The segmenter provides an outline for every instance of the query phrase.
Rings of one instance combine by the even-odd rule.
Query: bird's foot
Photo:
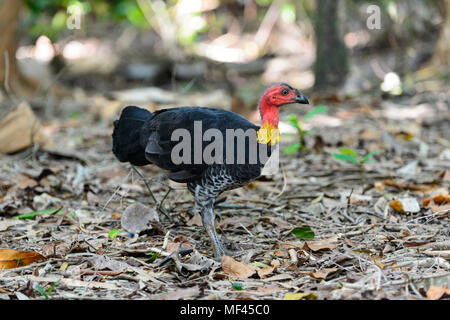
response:
[[[245,252],[240,244],[229,239],[224,236],[221,237],[221,242],[224,253],[224,255],[235,257],[243,255]]]

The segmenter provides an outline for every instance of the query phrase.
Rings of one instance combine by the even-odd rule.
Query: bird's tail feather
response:
[[[142,166],[150,163],[145,157],[145,149],[141,146],[140,137],[141,129],[147,119],[148,119],[153,115],[148,110],[132,106],[128,106],[123,109],[119,120],[114,121],[114,129],[112,137],[113,139],[113,146],[112,151],[119,161],[124,162],[129,162],[133,165]]]

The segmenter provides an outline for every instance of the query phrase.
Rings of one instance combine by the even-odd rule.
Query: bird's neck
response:
[[[278,128],[279,118],[279,114],[278,107],[273,105],[263,96],[261,99],[259,106],[261,118],[261,127],[258,131],[258,142],[265,144],[274,145],[280,141],[280,136]]]
[[[262,126],[268,124],[275,128],[278,128],[279,118],[279,112],[278,107],[272,104],[268,100],[265,96],[263,96],[260,101],[259,105],[259,109],[260,113]]]

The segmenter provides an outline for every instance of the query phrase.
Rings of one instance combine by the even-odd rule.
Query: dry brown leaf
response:
[[[435,196],[427,198],[423,201],[422,206],[427,207],[429,207],[433,213],[440,212],[444,212],[448,210],[450,210],[450,196],[447,194],[439,194]]]
[[[337,243],[337,237],[335,236],[330,238],[322,240],[316,241],[307,241],[306,243],[307,247],[313,251],[326,250],[331,250],[336,248],[338,244]]]
[[[287,249],[285,250],[294,249],[303,249],[305,245],[305,242],[301,241],[284,241],[286,242],[279,243],[275,246],[278,248],[281,249]]]
[[[398,200],[392,200],[390,203],[390,207],[396,211],[396,212],[404,214],[406,212],[403,210],[403,206],[402,203]]]
[[[27,252],[10,249],[0,249],[0,269],[7,269],[19,267],[30,264],[34,262],[40,261],[46,259],[42,255],[34,251],[29,251]]]
[[[228,217],[224,219],[223,220],[220,224],[220,227],[224,228],[228,226],[232,226],[237,228],[242,226],[241,225],[241,223],[244,227],[248,227],[254,224],[254,221],[248,216],[242,216],[238,217]]]
[[[431,201],[435,203],[434,204],[440,205],[448,203],[450,203],[450,196],[448,195],[438,194],[440,195],[435,195],[437,196],[427,198],[423,201],[422,206],[427,206],[429,205]]]
[[[324,268],[324,269],[316,271],[317,272],[310,272],[310,275],[315,278],[318,279],[325,279],[328,275],[337,271],[339,269],[335,268]]]
[[[275,267],[271,266],[273,267],[258,268],[257,270],[258,276],[262,279],[266,277],[266,276],[270,274],[274,271]]]
[[[234,276],[242,278],[247,278],[251,276],[256,273],[256,268],[253,267],[246,264],[242,262],[240,262],[229,256],[223,256],[222,261],[222,268],[223,272],[231,276]]]
[[[277,259],[273,259],[270,264],[276,269],[281,265],[279,260]]]
[[[267,287],[259,287],[257,288],[257,292],[266,294],[270,294],[277,291],[284,290],[284,288],[276,285],[272,285],[272,286],[265,288]]]
[[[406,247],[417,247],[425,245],[429,243],[435,242],[432,240],[426,240],[424,241],[406,241],[402,244]]]
[[[287,253],[285,251],[281,250],[276,250],[274,253],[275,256],[280,257],[287,257]]]
[[[400,182],[393,179],[384,179],[386,180],[376,182],[375,185],[377,191],[383,191],[385,187],[385,186],[389,186],[394,187],[401,190],[405,190],[418,191],[426,193],[433,191],[436,187],[435,185],[419,185],[407,183]]]
[[[170,241],[169,240],[165,251],[169,253],[170,253],[177,250],[181,248],[184,249],[192,249],[192,245],[191,244],[185,237],[177,239],[181,241],[177,241],[174,242]]]
[[[24,176],[22,176],[18,181],[16,185],[14,186],[20,189],[33,188],[37,186],[38,184],[34,179]]]
[[[197,213],[186,223],[189,226],[203,226],[202,221],[201,215]]]
[[[113,219],[120,219],[121,215],[120,213],[116,211],[116,212],[113,213],[111,217]]]
[[[48,144],[48,139],[44,136],[42,128],[38,120],[27,102],[22,102],[18,107],[14,109],[0,121],[0,153],[12,153],[28,147],[35,143],[42,145],[42,146]]]
[[[269,218],[271,223],[276,225],[278,227],[282,229],[292,229],[293,227],[294,226],[290,223],[278,217],[271,217]]]
[[[43,247],[42,251],[42,255],[46,258],[55,257],[63,257],[67,255],[71,250],[72,246],[72,244],[64,241],[54,241],[56,242],[49,243]]]
[[[380,139],[382,134],[380,130],[367,129],[363,129],[363,130],[359,132],[359,136],[361,139],[368,140],[378,140]]]
[[[382,269],[383,269],[387,266],[379,260],[381,260],[381,257],[376,255],[374,255],[369,258],[376,264],[374,265],[376,265]]]
[[[436,286],[431,285],[427,291],[426,294],[427,298],[431,300],[437,300],[441,298],[444,294],[449,294],[450,296],[450,290],[444,287],[444,288]]]
[[[436,205],[430,204],[429,206],[432,212],[435,213],[439,212],[443,214],[446,212],[450,211],[450,202],[449,204],[441,205]]]
[[[357,245],[359,244],[357,244],[351,240],[347,238],[344,238],[344,239],[348,245],[349,245],[354,248],[360,247]]]

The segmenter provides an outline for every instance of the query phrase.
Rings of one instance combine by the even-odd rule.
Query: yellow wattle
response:
[[[261,127],[258,131],[257,133],[258,137],[257,138],[259,143],[271,145],[274,145],[278,143],[281,139],[280,133],[278,128],[277,128],[271,124],[266,122]]]

